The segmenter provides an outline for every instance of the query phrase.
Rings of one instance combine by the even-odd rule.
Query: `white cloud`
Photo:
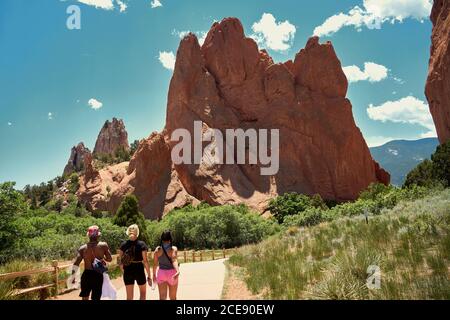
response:
[[[394,77],[391,78],[396,82],[401,85],[405,84],[405,81],[402,79],[394,76]]]
[[[78,2],[88,5],[107,10],[113,10],[114,8],[113,0],[78,0]]]
[[[158,0],[152,0],[151,3],[151,7],[154,8],[162,7],[163,6],[161,2]]]
[[[118,4],[120,9],[119,8],[120,12],[125,12],[128,6],[127,5],[127,4],[120,0],[116,0],[117,4]]]
[[[197,36],[200,46],[202,46],[206,39],[208,32],[206,31],[197,31],[195,32],[191,32],[193,33]],[[181,40],[182,39],[192,31],[185,31],[187,30],[182,31],[178,31],[174,29],[172,32],[172,35],[178,36]]]
[[[48,115],[48,120],[53,120],[53,116],[52,112],[49,112]]]
[[[435,129],[433,130],[431,130],[427,132],[421,134],[420,137],[421,138],[435,138],[437,137],[437,133]]]
[[[329,36],[335,33],[345,26],[353,26],[356,30],[361,31],[363,26],[372,29],[380,29],[382,24],[388,22],[392,23],[401,22],[405,19],[410,18],[422,21],[428,18],[431,12],[432,4],[432,0],[363,0],[363,9],[359,6],[355,6],[347,13],[342,12],[332,16],[325,20],[323,24],[315,28],[314,35],[321,36]]]
[[[381,146],[395,139],[396,138],[384,136],[371,136],[369,137],[365,137],[366,142],[369,147],[371,148]]]
[[[159,60],[164,67],[165,68],[170,70],[174,70],[176,58],[173,52],[169,52],[163,51],[164,52],[159,52]]]
[[[124,1],[125,0],[78,0],[78,2],[88,5],[93,6],[96,8],[107,10],[114,10],[116,7],[114,3],[115,1],[119,7],[119,11],[121,12],[125,12],[127,10],[128,6]]]
[[[252,36],[258,44],[275,51],[285,51],[291,48],[295,35],[296,31],[296,27],[288,21],[280,22],[276,22],[275,18],[272,14],[268,13],[264,13],[260,21],[253,23],[252,29],[254,33]]]
[[[378,82],[386,79],[388,75],[389,69],[382,65],[377,64],[372,62],[366,62],[364,65],[364,70],[362,70],[357,66],[354,65],[345,67],[342,68],[347,78],[350,83],[361,81]]]
[[[88,102],[88,104],[92,109],[97,110],[101,108],[102,108],[103,104],[103,103],[94,98],[91,98]]]
[[[367,112],[370,119],[378,121],[409,124],[419,125],[429,130],[426,132],[421,134],[421,137],[427,137],[436,136],[436,129],[427,104],[424,102],[412,96],[409,96],[396,101],[388,101],[379,106],[369,105]]]

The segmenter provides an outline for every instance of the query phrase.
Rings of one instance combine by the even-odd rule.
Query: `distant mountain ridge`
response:
[[[391,183],[395,185],[401,186],[404,182],[408,173],[421,162],[426,159],[429,159],[436,149],[439,144],[439,140],[436,138],[425,138],[427,139],[413,140],[393,140],[381,146],[370,148],[372,156],[381,166],[391,174]]]

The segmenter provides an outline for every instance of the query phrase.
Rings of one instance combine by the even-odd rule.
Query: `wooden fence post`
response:
[[[194,263],[195,261],[195,252],[193,249],[192,254],[192,259]]]
[[[42,289],[40,290],[39,291],[39,299],[41,300],[45,300],[46,298],[46,290]]]
[[[226,256],[226,250],[227,249],[223,248],[223,257],[225,260]]]
[[[200,251],[200,261],[203,261],[203,253],[204,252]]]
[[[215,260],[215,254],[213,249],[212,252],[212,260]]]
[[[187,254],[186,250],[183,251],[184,259],[184,263],[188,262],[187,261]]]
[[[54,268],[55,278],[55,285],[56,297],[59,293],[59,271],[58,262],[57,260],[53,260],[52,263],[52,267]]]

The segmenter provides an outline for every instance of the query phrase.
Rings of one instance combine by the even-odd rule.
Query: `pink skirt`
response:
[[[160,284],[166,283],[171,286],[173,286],[177,284],[178,282],[178,277],[174,279],[173,276],[178,272],[174,269],[168,270],[161,269],[158,269],[157,275],[156,278],[157,283]]]

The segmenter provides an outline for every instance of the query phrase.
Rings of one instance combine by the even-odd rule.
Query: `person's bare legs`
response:
[[[140,296],[140,300],[146,300],[146,284],[142,285],[139,286]]]
[[[168,284],[166,283],[161,283],[163,284],[158,284],[158,288],[159,292],[160,300],[167,300]]]
[[[177,300],[177,296],[178,282],[177,284],[173,286],[169,286],[169,294],[170,300]]]
[[[127,300],[134,300],[134,285],[128,285],[127,284],[126,289]]]

